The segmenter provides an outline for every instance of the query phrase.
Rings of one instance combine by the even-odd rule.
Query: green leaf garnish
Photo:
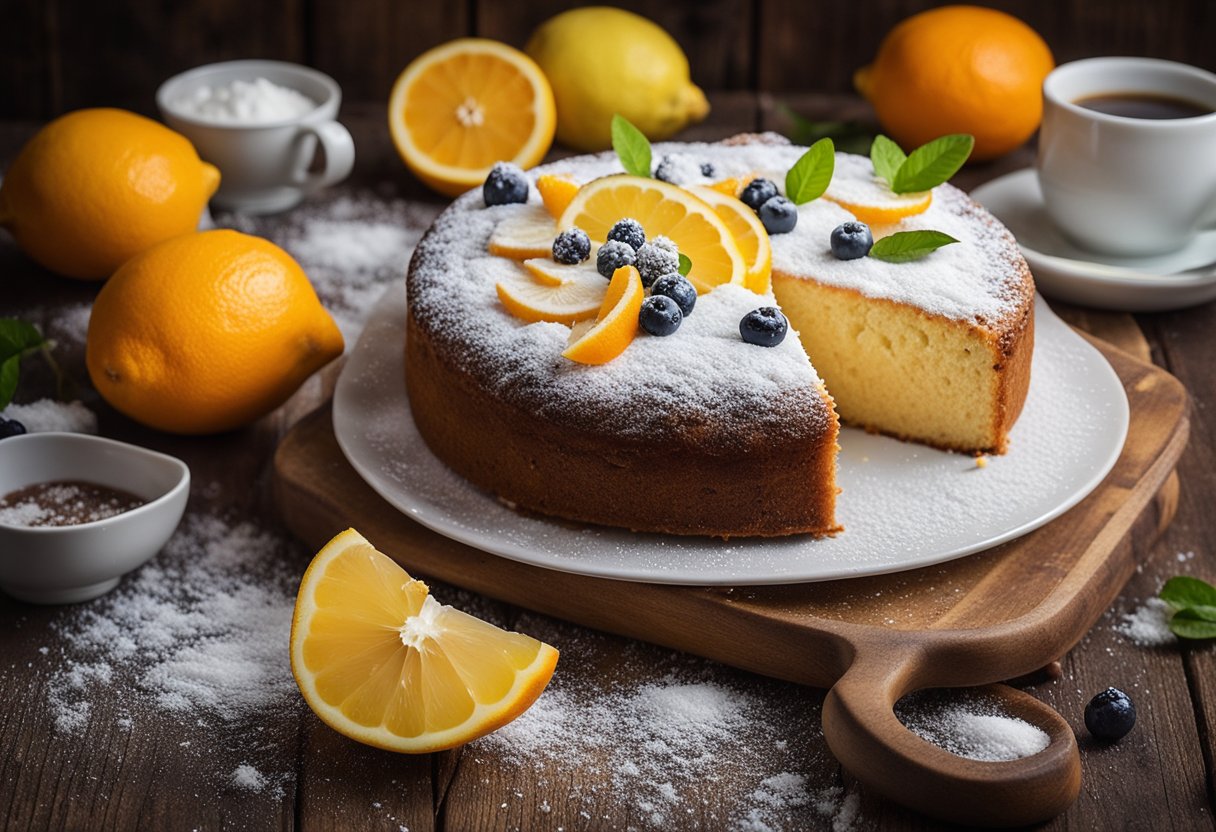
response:
[[[1203,639],[1216,638],[1216,621],[1202,618],[1197,614],[1195,608],[1188,608],[1177,611],[1169,623],[1170,629],[1177,636],[1188,639]]]
[[[835,148],[831,138],[823,138],[813,144],[791,168],[786,176],[785,189],[787,198],[799,205],[809,202],[821,196],[830,184],[834,170]]]
[[[680,275],[686,277],[690,272],[693,264],[690,258],[686,254],[682,253],[678,253],[678,268],[677,270]]]
[[[876,241],[870,251],[868,256],[888,262],[897,263],[912,261],[926,256],[942,246],[960,242],[951,236],[942,232],[931,230],[917,230],[895,233]]]
[[[650,142],[640,130],[621,115],[614,114],[611,124],[612,145],[626,172],[633,175],[647,178],[651,177],[652,152]]]
[[[884,135],[879,134],[875,137],[870,148],[870,157],[876,174],[886,180],[889,184],[894,181],[897,173],[908,157],[896,143]]]
[[[1216,588],[1203,580],[1187,576],[1177,576],[1168,580],[1159,592],[1159,597],[1176,609],[1184,609],[1192,607],[1216,607]]]
[[[0,319],[0,409],[7,407],[15,393],[20,373],[20,361],[27,355],[40,349],[46,352],[48,348],[48,343],[34,326],[17,319]]]
[[[890,181],[891,189],[897,194],[927,191],[949,180],[968,159],[974,146],[974,137],[968,134],[953,134],[938,138],[914,150],[900,166]]]

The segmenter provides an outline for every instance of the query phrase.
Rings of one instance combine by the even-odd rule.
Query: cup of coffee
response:
[[[1117,256],[1153,255],[1179,250],[1216,217],[1216,75],[1188,65],[1161,60],[1129,57],[1107,57],[1081,60],[1059,66],[1044,81],[1044,109],[1036,167],[1048,216],[1066,236],[1087,249]]]
[[[349,132],[336,119],[341,99],[341,89],[331,77],[310,68],[286,62],[262,60],[237,60],[198,67],[166,80],[157,91],[157,104],[168,126],[189,138],[202,158],[218,166],[222,181],[212,201],[215,206],[252,213],[270,213],[291,208],[310,192],[343,180],[353,168],[354,144]]]

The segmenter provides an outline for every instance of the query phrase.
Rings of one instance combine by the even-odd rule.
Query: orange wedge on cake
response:
[[[639,313],[645,293],[639,272],[632,266],[624,266],[615,271],[605,294],[598,314],[592,327],[573,329],[570,343],[562,355],[569,359],[582,364],[604,364],[619,356],[633,340],[639,327]]]
[[[526,168],[538,163],[550,147],[556,126],[556,113],[552,89],[540,68],[525,54],[505,44],[488,39],[462,38],[429,50],[410,63],[393,84],[388,111],[389,126],[395,144],[407,167],[430,188],[452,197],[483,183],[493,164],[505,160]]]
[[[316,556],[301,580],[291,631],[291,667],[306,702],[323,722],[346,737],[386,750],[419,754],[454,747],[489,733],[516,718],[538,698],[554,672],[558,651],[530,636],[507,631],[436,601],[424,583],[415,579],[351,528],[334,537]]]
[[[641,224],[648,240],[660,235],[670,238],[692,262],[692,270],[687,277],[700,293],[726,283],[745,285],[748,265],[730,229],[711,205],[686,189],[658,180],[622,174],[595,179],[582,186],[563,212],[557,223],[558,232],[577,226],[585,231],[593,242],[603,243],[612,227],[621,219],[632,218]]]

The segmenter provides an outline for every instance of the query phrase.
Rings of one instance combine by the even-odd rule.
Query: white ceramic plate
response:
[[[384,295],[341,373],[332,411],[336,436],[348,460],[373,489],[407,516],[442,534],[494,554],[551,569],[626,580],[695,585],[775,584],[826,580],[912,569],[972,554],[1025,534],[1063,513],[1096,487],[1120,455],[1128,427],[1128,405],[1120,380],[1102,356],[1039,301],[1031,388],[1023,414],[1011,434],[1011,451],[980,469],[971,458],[845,428],[841,435],[838,516],[846,531],[833,539],[790,538],[721,540],[634,533],[601,527],[581,526],[519,514],[469,484],[433,456],[412,422],[404,381],[403,337],[406,314],[404,291],[396,286]]]
[[[1046,215],[1036,173],[1033,167],[1000,177],[975,189],[971,194],[1012,231],[1033,273],[1038,288],[1052,298],[1093,307],[1134,312],[1150,312],[1184,308],[1216,299],[1216,231],[1202,231],[1191,244],[1179,251],[1157,257],[1127,258],[1103,256],[1081,249],[1065,238]]]

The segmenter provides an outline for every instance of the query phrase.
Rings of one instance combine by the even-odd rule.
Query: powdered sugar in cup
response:
[[[157,91],[157,104],[166,122],[193,142],[201,157],[221,169],[221,184],[212,201],[219,207],[253,213],[271,213],[294,207],[307,193],[343,180],[353,168],[354,146],[349,132],[336,120],[342,91],[331,77],[307,67],[279,61],[243,60],[201,66],[167,80]]]

